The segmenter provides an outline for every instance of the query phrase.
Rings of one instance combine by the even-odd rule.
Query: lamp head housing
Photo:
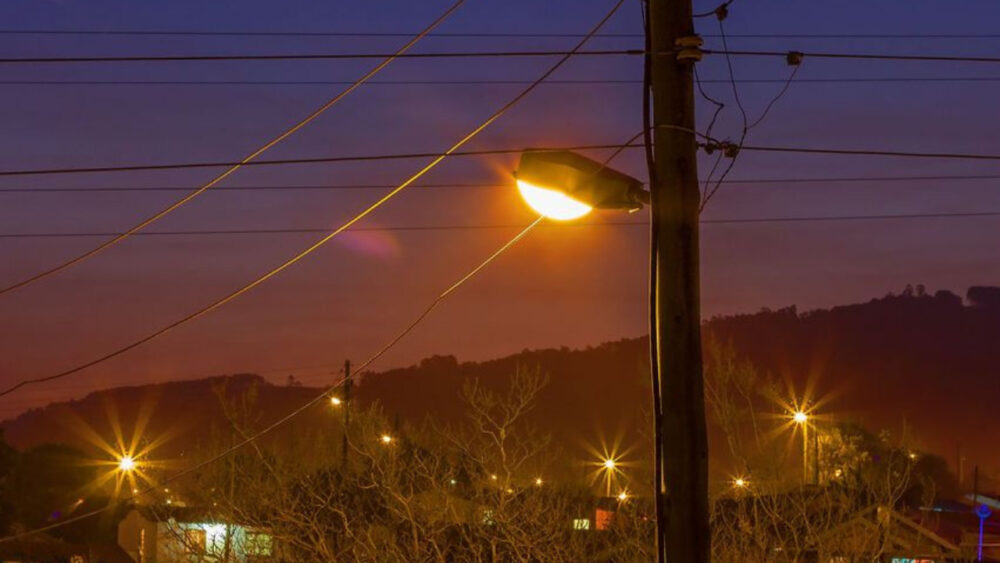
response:
[[[567,150],[528,149],[522,153],[518,168],[514,175],[525,198],[540,213],[556,219],[572,219],[589,212],[591,208],[635,211],[642,208],[643,203],[649,203],[649,194],[642,189],[642,182],[591,159]],[[542,196],[542,200],[563,199],[561,209],[554,214],[536,205],[532,197],[535,193]]]

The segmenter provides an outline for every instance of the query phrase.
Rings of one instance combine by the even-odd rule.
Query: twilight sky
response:
[[[116,360],[50,385],[31,388],[0,400],[0,419],[55,399],[74,397],[103,386],[251,371],[279,378],[293,372],[309,384],[325,382],[345,358],[364,360],[419,312],[428,301],[515,233],[514,228],[366,232],[342,235],[296,267],[226,307]],[[0,86],[0,170],[239,159],[343,88],[336,84],[287,84],[299,81],[352,81],[375,62],[353,61],[201,62],[4,66]],[[0,385],[61,371],[145,335],[245,283],[311,243],[318,235],[138,236],[71,270],[0,298]],[[706,225],[702,232],[704,317],[794,304],[806,309],[864,300],[916,283],[963,293],[968,285],[1000,283],[998,217]],[[538,229],[451,298],[374,369],[404,365],[438,352],[473,361],[538,347],[586,345],[645,333],[647,234],[643,226],[567,226]],[[1000,90],[1000,64],[834,61],[807,58],[788,91],[751,135],[750,143],[788,146],[1000,153],[995,101]],[[443,11],[451,1],[142,2],[61,0],[0,4],[3,29],[416,32]],[[996,55],[1000,38],[750,38],[751,34],[992,34],[1000,17],[1000,4],[991,1],[945,2],[789,2],[737,0],[726,23],[731,48],[851,52]],[[360,89],[264,158],[286,158],[439,151],[448,147],[523,88],[521,84],[371,84]],[[334,227],[381,194],[379,189],[225,191],[234,186],[344,186],[397,184],[423,165],[423,160],[248,168],[150,228],[154,231]],[[617,80],[611,84],[545,84],[471,143],[469,149],[619,143],[640,130],[641,58],[622,56],[571,59],[552,80]],[[704,219],[1000,211],[998,180],[728,184],[712,199]],[[532,219],[508,180],[517,155],[448,159],[420,182],[464,187],[412,187],[367,219],[364,227],[525,224]],[[0,34],[2,56],[388,52],[406,40],[402,37],[120,36]],[[183,191],[0,193],[0,233],[107,233],[127,228],[183,195]],[[998,163],[861,157],[786,155],[747,152],[737,161],[731,179],[1000,174]],[[584,33],[612,6],[612,0],[471,0],[438,30],[443,33]],[[400,60],[377,76],[376,81],[534,80],[553,59],[498,59]],[[6,285],[93,247],[102,237],[0,238],[0,285]],[[211,178],[213,170],[1,178],[0,188],[170,187],[192,189]],[[438,37],[423,40],[415,51],[567,49],[573,37]],[[711,55],[698,67],[708,92],[728,104],[714,135],[736,137],[738,119],[723,60]],[[790,72],[781,59],[733,59],[738,80],[783,80]],[[756,119],[782,82],[738,84],[751,119]],[[603,31],[623,35],[641,32],[638,0],[629,0]],[[272,84],[22,84],[18,81],[264,81]],[[594,49],[642,48],[639,37],[602,37],[587,45]],[[627,150],[614,166],[644,179],[641,154]],[[721,48],[716,20],[698,22],[709,47]],[[823,82],[836,79],[961,78],[965,80]],[[699,129],[706,127],[712,107],[699,98]],[[602,212],[587,222],[641,219]]]

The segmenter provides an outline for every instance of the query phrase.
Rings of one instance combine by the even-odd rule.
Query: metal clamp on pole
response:
[[[701,47],[704,43],[702,38],[696,34],[675,39],[675,46],[678,48],[677,61],[691,61],[698,62],[702,60],[703,54]]]

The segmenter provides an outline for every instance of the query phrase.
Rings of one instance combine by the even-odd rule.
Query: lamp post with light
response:
[[[685,364],[686,360],[677,360],[670,365],[680,372],[663,373],[660,364],[666,338],[680,338],[690,344],[698,335],[682,335],[678,332],[665,333],[663,328],[685,325],[688,319],[667,318],[676,302],[666,303],[661,293],[663,273],[674,265],[664,263],[664,254],[653,247],[651,264],[661,281],[651,288],[650,340],[654,385],[654,413],[658,414],[654,423],[656,454],[654,458],[656,481],[653,488],[658,517],[657,526],[658,556],[661,560],[669,542],[700,559],[707,555],[705,533],[707,529],[707,453],[705,440],[703,401],[691,401],[685,397],[703,397],[699,363]],[[640,181],[583,156],[565,150],[527,150],[522,155],[515,176],[520,193],[530,207],[545,217],[559,221],[577,219],[596,209],[637,211],[650,202],[650,193],[644,190]],[[675,476],[671,502],[668,506],[664,462],[667,458],[677,465],[671,472]],[[699,538],[684,539],[681,530],[690,525]],[[615,462],[609,459],[605,461],[605,471],[615,471]],[[651,220],[655,225],[662,210],[653,209]],[[673,342],[665,349],[676,349],[686,344]],[[680,515],[692,516],[697,522],[684,522]],[[610,496],[610,472],[606,492]],[[674,389],[665,389],[665,381]],[[695,355],[700,358],[700,344]]]
[[[793,412],[792,418],[793,422],[801,428],[802,434],[803,479],[803,484],[808,483],[809,479],[808,440],[808,424],[809,418],[808,414],[801,410]]]

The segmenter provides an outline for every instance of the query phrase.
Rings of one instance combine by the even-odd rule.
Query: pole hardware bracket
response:
[[[701,47],[704,43],[702,38],[697,35],[678,37],[675,41],[675,46],[678,50],[677,55],[677,61],[691,61],[698,62],[702,60],[703,54]]]
[[[736,158],[740,151],[741,146],[730,141],[714,141],[706,143],[702,146],[706,154],[711,155],[717,150],[722,151],[725,157],[730,158]]]

